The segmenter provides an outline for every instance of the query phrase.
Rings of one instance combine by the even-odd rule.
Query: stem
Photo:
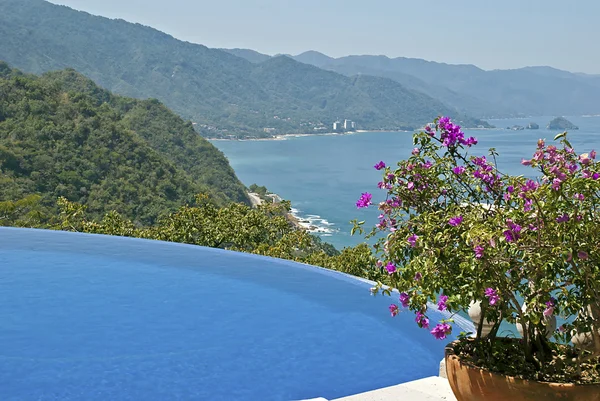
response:
[[[481,313],[478,327],[477,328],[476,339],[481,339],[482,334],[482,330],[485,318],[485,311],[483,307],[483,302],[480,302],[480,307]]]

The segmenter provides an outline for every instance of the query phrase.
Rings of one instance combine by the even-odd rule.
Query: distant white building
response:
[[[342,129],[342,123],[339,121],[337,121],[333,123],[333,130],[334,132],[341,131]]]
[[[345,119],[347,120],[344,120],[344,130],[346,131],[350,131],[354,129],[355,128],[355,124],[353,121],[349,120]]]

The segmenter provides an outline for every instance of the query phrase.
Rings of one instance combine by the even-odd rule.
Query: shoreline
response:
[[[333,224],[321,216],[309,214],[305,215],[301,214],[299,209],[292,207],[290,211],[285,214],[287,219],[295,228],[306,231],[311,234],[323,236],[331,236],[337,231]],[[261,198],[258,193],[250,192],[246,192],[254,209],[263,203],[268,202]],[[266,197],[271,198],[274,203],[279,202],[283,200],[277,193],[268,193]]]
[[[335,132],[327,133],[303,134],[284,134],[276,135],[272,137],[258,138],[233,139],[217,138],[204,138],[209,141],[237,141],[241,142],[252,141],[281,141],[294,138],[324,136],[347,136],[368,133],[413,133],[419,131],[424,130],[424,127],[411,131],[407,130],[359,130],[340,133]],[[496,130],[503,129],[498,127],[492,128],[476,128],[463,128],[466,130],[475,131]]]
[[[413,130],[395,130],[391,129],[365,130],[359,130],[344,132],[311,133],[301,133],[279,134],[271,137],[257,138],[250,137],[243,139],[207,138],[208,141],[269,141],[286,140],[293,138],[320,136],[342,136],[366,133],[378,133],[382,132],[399,133],[411,133],[424,130],[424,127]],[[548,116],[530,116],[526,117],[517,117],[489,118],[485,121],[499,121],[522,120],[529,120],[538,118],[550,117]],[[493,128],[477,127],[461,127],[465,130],[474,131],[503,130],[503,127],[498,126]],[[574,117],[577,118],[595,118],[600,117],[600,114],[595,114],[593,115],[564,116],[568,118]]]
[[[284,134],[276,135],[272,137],[258,138],[232,139],[218,138],[205,138],[206,140],[211,141],[238,141],[242,142],[247,141],[268,141],[287,140],[290,138],[311,137],[320,136],[346,136],[365,133],[390,132],[393,133],[407,133],[415,131],[397,130],[357,130],[355,131],[350,131],[341,133],[337,132],[323,133],[299,134]]]

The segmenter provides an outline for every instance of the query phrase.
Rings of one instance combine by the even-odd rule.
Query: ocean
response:
[[[413,147],[412,132],[366,132],[343,135],[304,136],[290,137],[280,140],[240,141],[212,141],[226,155],[241,181],[248,186],[254,183],[266,186],[268,190],[292,202],[293,213],[325,241],[331,243],[339,249],[365,241],[361,236],[350,236],[351,219],[366,220],[365,228],[376,225],[378,212],[375,207],[357,210],[355,203],[362,192],[372,192],[375,202],[385,198],[385,192],[376,187],[382,175],[372,167],[381,160],[390,165],[408,157]],[[545,138],[549,143],[558,132],[545,130],[545,126],[554,117],[534,117],[521,119],[488,120],[498,129],[480,130],[465,130],[466,134],[475,136],[480,143],[472,149],[471,154],[488,155],[488,149],[493,147],[499,152],[498,163],[501,170],[511,174],[535,175],[535,171],[520,164],[521,159],[531,157],[535,150],[538,138]],[[600,150],[600,116],[566,117],[580,129],[569,133],[568,137],[577,152],[584,153],[593,149]],[[513,131],[505,129],[514,125],[526,126],[530,121],[540,125],[540,130]]]

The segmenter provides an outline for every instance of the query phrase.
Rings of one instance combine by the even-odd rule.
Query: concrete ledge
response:
[[[446,379],[447,377],[446,366],[445,359],[442,359],[441,363],[440,361],[439,373],[439,377]]]
[[[333,401],[394,401],[398,400],[407,401],[457,401],[446,379],[438,377],[430,377],[398,385],[351,396],[341,398]]]

